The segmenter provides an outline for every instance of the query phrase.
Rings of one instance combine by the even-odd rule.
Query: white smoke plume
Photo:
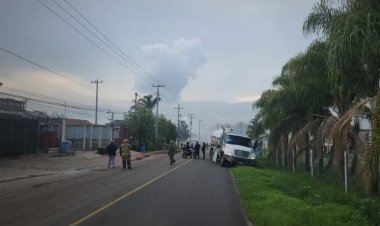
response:
[[[190,78],[195,78],[197,70],[205,64],[206,58],[202,50],[202,43],[200,39],[194,37],[191,39],[187,39],[181,38],[170,45],[164,44],[155,44],[142,47],[144,58],[149,66],[149,76],[153,78],[154,81],[165,85],[165,89],[177,99],[178,99],[181,91],[188,83]],[[144,92],[152,92],[152,87],[144,81],[139,80],[136,84],[137,89]]]

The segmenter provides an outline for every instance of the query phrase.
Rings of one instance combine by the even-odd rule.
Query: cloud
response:
[[[178,99],[182,90],[188,83],[190,78],[196,79],[196,71],[206,63],[206,58],[202,50],[202,41],[195,37],[190,39],[181,38],[169,45],[165,44],[156,44],[145,46],[142,49],[144,58],[149,66],[149,75],[154,81],[156,83],[164,84],[167,91],[176,99]],[[138,81],[136,84],[136,89],[145,92],[152,92],[152,87],[144,81]]]
[[[240,97],[236,100],[231,103],[243,103],[248,102],[252,103],[258,100],[259,98],[260,100],[261,95],[255,95],[251,96],[244,96]]]

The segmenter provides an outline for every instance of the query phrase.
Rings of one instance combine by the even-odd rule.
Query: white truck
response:
[[[239,132],[229,128],[225,129],[222,125],[222,129],[213,132],[211,138],[211,145],[213,146],[214,152],[212,158],[212,160],[216,162],[220,161],[221,166],[233,165],[239,163],[249,164],[252,165],[256,165],[257,159],[261,157],[262,154],[263,142],[262,140],[256,140],[253,142],[247,135],[243,135]]]

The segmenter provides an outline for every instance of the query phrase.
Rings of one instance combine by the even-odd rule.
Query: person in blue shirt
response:
[[[113,140],[111,140],[109,145],[108,145],[106,149],[109,157],[108,166],[109,169],[111,165],[112,163],[112,168],[115,168],[115,159],[117,148],[117,146],[115,145]]]

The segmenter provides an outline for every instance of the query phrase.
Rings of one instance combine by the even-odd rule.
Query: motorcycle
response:
[[[182,156],[182,158],[188,158],[186,157],[195,158],[195,150],[192,148],[187,149],[189,150],[183,149]]]

